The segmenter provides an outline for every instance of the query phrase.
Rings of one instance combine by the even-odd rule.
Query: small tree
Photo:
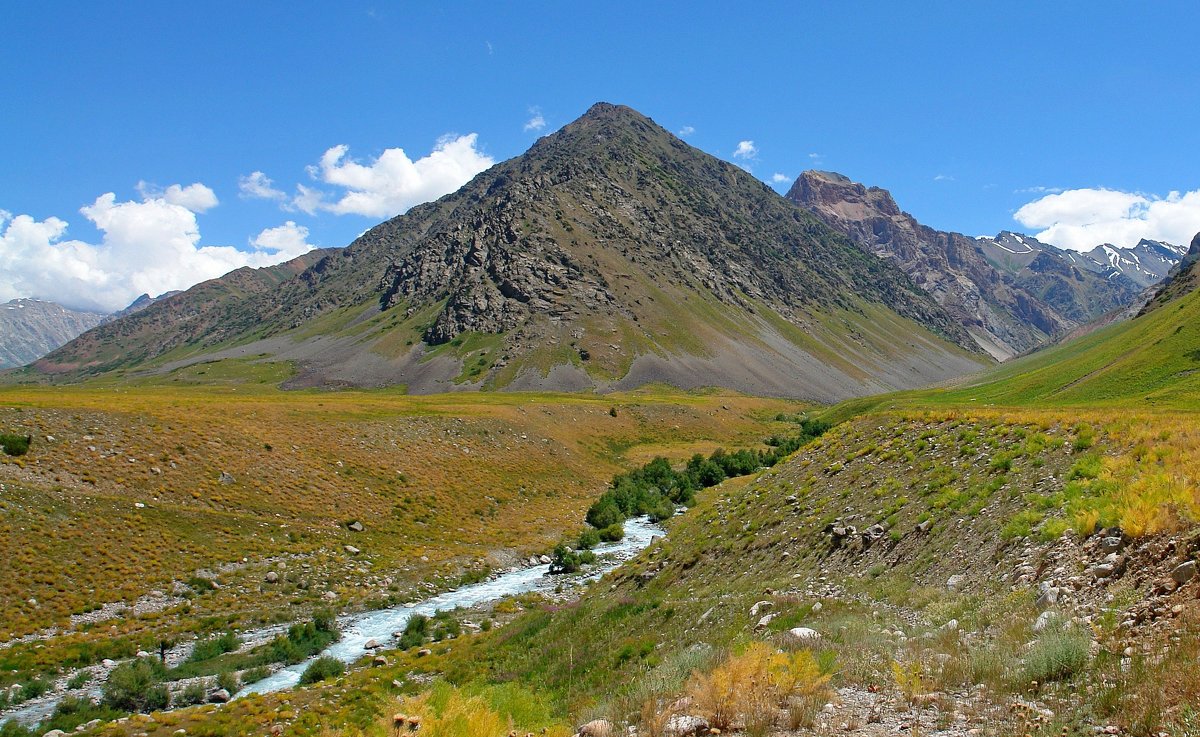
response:
[[[322,656],[313,661],[304,671],[299,681],[301,685],[316,683],[332,677],[340,676],[344,671],[344,664],[339,660],[330,656]]]
[[[158,659],[145,657],[119,664],[111,672],[104,686],[102,699],[104,704],[113,708],[133,712],[148,712],[167,708],[170,700],[169,690],[162,682],[166,674],[166,669]]]

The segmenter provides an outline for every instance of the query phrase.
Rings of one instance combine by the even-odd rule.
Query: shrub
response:
[[[162,682],[167,670],[157,658],[145,657],[119,664],[111,671],[103,689],[102,701],[106,706],[128,712],[147,712],[166,708],[169,704],[169,690]]]
[[[218,688],[223,689],[231,694],[235,693],[239,690],[241,683],[236,671],[226,669],[222,671],[217,675],[216,684]]]
[[[1023,673],[1025,681],[1042,683],[1069,679],[1087,665],[1089,657],[1090,639],[1085,633],[1074,629],[1050,629],[1043,632],[1035,642],[1023,662]]]
[[[599,532],[600,540],[604,542],[618,542],[624,538],[624,531],[622,523],[617,523],[603,528]]]
[[[595,529],[589,529],[580,534],[577,544],[577,548],[584,550],[593,548],[601,542],[600,532]]]
[[[696,672],[689,681],[687,691],[695,706],[714,728],[725,730],[741,718],[757,732],[766,732],[769,725],[767,714],[772,718],[780,705],[794,698],[817,697],[827,692],[830,676],[822,671],[810,650],[800,650],[790,653],[773,652],[765,643],[752,643],[743,654],[732,656],[707,674]]]
[[[424,615],[418,613],[412,615],[406,624],[405,628],[399,641],[399,647],[402,649],[408,649],[419,646],[425,642],[429,634],[429,619]]]
[[[70,690],[75,690],[84,687],[91,679],[91,675],[86,671],[81,670],[70,678],[67,683],[67,688]]]
[[[300,678],[299,683],[305,685],[316,683],[332,677],[340,676],[344,671],[344,664],[339,660],[330,656],[322,656],[313,661],[304,671]]]
[[[28,451],[32,442],[32,437],[28,435],[4,434],[0,434],[0,446],[7,455],[12,456],[24,456]]]
[[[201,704],[205,702],[207,694],[205,686],[202,681],[197,681],[187,685],[174,699],[176,706],[184,706]]]
[[[258,666],[246,670],[241,675],[242,684],[251,684],[263,680],[271,675],[271,671],[269,667],[265,666]]]
[[[210,639],[197,642],[188,658],[188,662],[198,662],[212,659],[229,652],[234,652],[240,645],[240,641],[234,633],[226,633]]]

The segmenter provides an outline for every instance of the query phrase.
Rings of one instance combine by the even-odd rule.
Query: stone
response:
[[[1181,585],[1186,583],[1196,576],[1197,568],[1197,563],[1193,560],[1189,560],[1176,567],[1171,573],[1171,577],[1174,582]]]
[[[691,715],[676,715],[669,719],[662,732],[663,737],[688,737],[707,733],[710,728],[708,721],[702,717]]]
[[[217,689],[209,694],[208,699],[209,703],[226,703],[230,701],[231,695],[226,689]]]
[[[813,604],[811,608],[811,612],[815,614],[820,612],[823,608],[823,603],[818,601]]]
[[[788,634],[792,637],[798,640],[806,640],[815,639],[820,637],[819,633],[813,629],[806,627],[796,627],[789,630]]]
[[[1056,604],[1059,599],[1059,589],[1055,587],[1047,587],[1038,598],[1035,603],[1039,610],[1045,610]]]
[[[372,638],[367,641],[364,645],[364,649],[369,650],[373,650],[382,647],[378,640]]]
[[[757,631],[765,630],[770,623],[775,618],[775,614],[767,614],[759,619],[754,628]]]
[[[426,657],[432,655],[432,651],[427,648],[422,648],[418,650],[417,655],[419,657]]]
[[[596,719],[581,725],[578,729],[578,733],[579,737],[609,737],[612,733],[612,723],[605,719]]]
[[[919,523],[916,527],[917,530],[922,533],[927,533],[930,529],[932,525],[931,521],[926,520]]]
[[[380,655],[378,655],[373,658],[372,662],[373,666],[378,667],[384,667],[390,665],[387,657]]]
[[[266,583],[273,584],[279,582],[279,574],[275,571],[270,571],[265,575],[264,579]]]
[[[351,555],[358,555],[361,551],[360,549],[352,545],[345,545],[344,548],[345,552]]]
[[[363,532],[365,528],[362,523],[356,520],[348,524],[347,527],[350,531],[357,532]]]
[[[55,729],[44,733],[42,737],[65,737],[66,733],[63,730]]]
[[[760,612],[768,610],[773,607],[773,603],[769,601],[758,601],[750,608],[749,615],[753,617],[759,616]]]
[[[549,564],[552,562],[552,558],[547,555],[542,555],[538,557],[539,564]]]
[[[1051,610],[1041,612],[1037,618],[1033,626],[1034,632],[1041,632],[1049,627],[1060,619],[1060,615],[1055,611]]]
[[[959,591],[966,585],[966,577],[960,574],[956,574],[949,577],[946,582],[946,587],[953,591]]]
[[[1100,553],[1105,554],[1118,552],[1124,548],[1124,540],[1119,536],[1104,537],[1100,542],[1099,547]]]
[[[225,471],[221,471],[219,478],[219,483],[227,485],[235,483],[235,478],[229,473]]]

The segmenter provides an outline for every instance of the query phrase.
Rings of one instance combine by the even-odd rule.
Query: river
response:
[[[416,614],[431,616],[439,612],[489,603],[511,595],[539,591],[551,591],[561,584],[577,585],[597,579],[646,548],[656,536],[663,536],[665,531],[645,518],[628,519],[624,524],[625,536],[620,542],[600,544],[594,551],[600,558],[584,575],[551,576],[547,565],[512,570],[485,581],[442,593],[418,602],[356,614],[339,619],[342,638],[317,656],[278,671],[267,678],[248,685],[236,694],[235,698],[254,693],[269,693],[294,686],[310,663],[319,656],[331,656],[348,664],[367,654],[365,644],[373,639],[385,646],[394,644],[393,632],[403,630],[409,619]],[[24,724],[33,724],[49,718],[63,694],[37,699],[13,711],[0,715],[0,723],[11,719]],[[243,639],[254,640],[266,632],[252,632],[243,634]],[[89,695],[99,697],[99,689],[93,689]]]

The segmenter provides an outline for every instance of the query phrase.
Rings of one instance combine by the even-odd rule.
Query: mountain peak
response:
[[[838,172],[807,170],[800,174],[787,194],[787,198],[809,209],[820,209],[841,219],[861,220],[871,216],[893,217],[903,214],[889,191],[878,187],[867,187]]]

